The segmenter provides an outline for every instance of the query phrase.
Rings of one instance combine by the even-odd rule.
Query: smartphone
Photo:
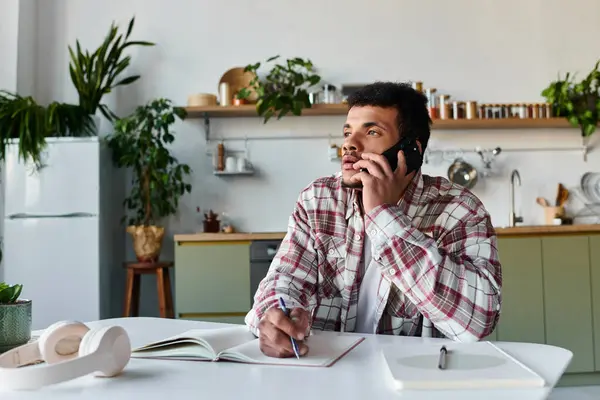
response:
[[[402,137],[396,144],[385,151],[382,154],[386,159],[390,166],[393,172],[395,172],[398,166],[398,152],[402,150],[406,159],[407,170],[405,175],[407,175],[414,171],[418,170],[422,165],[423,161],[423,157],[415,140],[407,137]],[[353,184],[347,184],[342,181],[342,186],[348,188],[355,188],[359,189],[362,188],[362,183],[358,182]],[[361,168],[360,172],[368,172],[366,168]]]
[[[410,174],[412,172],[417,170],[422,166],[423,158],[419,150],[416,140],[407,137],[403,137],[393,146],[382,153],[388,162],[393,172],[395,172],[398,166],[398,152],[402,150],[406,161],[407,168],[406,175]]]

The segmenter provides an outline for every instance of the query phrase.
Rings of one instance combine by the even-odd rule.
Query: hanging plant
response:
[[[600,118],[600,59],[593,68],[584,79],[578,82],[574,79],[575,75],[570,73],[566,73],[565,78],[560,80],[560,75],[556,81],[550,83],[541,93],[553,107],[555,117],[565,117],[573,127],[579,128],[583,137],[586,138],[592,135],[597,128]]]
[[[314,67],[311,61],[300,58],[287,59],[284,63],[274,65],[264,79],[260,79],[256,71],[262,66],[260,62],[246,66],[244,72],[252,72],[255,76],[251,81],[248,88],[241,89],[236,96],[240,100],[248,99],[253,91],[259,96],[256,105],[257,114],[264,118],[266,124],[274,115],[279,119],[290,113],[297,116],[301,115],[303,109],[312,107],[307,89],[321,81],[321,77],[314,72]],[[265,63],[269,63],[278,59],[279,55],[267,59]]]
[[[145,41],[129,41],[134,25],[135,17],[130,20],[125,36],[118,34],[118,27],[113,22],[103,43],[92,53],[88,51],[83,51],[77,39],[75,49],[68,47],[70,56],[70,76],[79,96],[79,104],[88,114],[95,115],[98,109],[108,119],[112,121],[118,117],[105,105],[101,103],[104,95],[108,94],[117,87],[131,84],[139,79],[141,75],[133,75],[117,80],[130,64],[132,56],[122,54],[130,46],[154,46],[154,43]]]

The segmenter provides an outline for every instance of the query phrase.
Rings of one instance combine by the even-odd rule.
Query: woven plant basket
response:
[[[155,262],[159,259],[161,251],[164,234],[164,227],[154,226],[128,226],[126,230],[132,237],[134,250],[136,257],[139,262]]]
[[[7,304],[0,304],[0,353],[4,352],[25,344],[31,339],[32,313],[32,300],[19,300],[15,303]]]

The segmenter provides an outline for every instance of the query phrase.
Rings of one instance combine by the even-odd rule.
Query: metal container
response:
[[[471,189],[477,184],[478,178],[478,173],[476,169],[470,164],[458,157],[450,166],[447,173],[448,175],[448,179],[452,182],[467,188]]]
[[[315,104],[319,104],[321,98],[322,92],[318,91],[313,92],[309,93],[309,100],[313,105]]]
[[[427,88],[425,91],[426,99],[427,97],[429,115],[431,119],[437,119],[438,117],[438,112],[436,98],[435,94],[437,89],[433,88]]]
[[[323,103],[330,104],[334,104],[338,102],[337,100],[337,96],[336,87],[330,84],[326,84],[323,86],[322,99]]]
[[[451,111],[450,96],[448,95],[439,95],[438,100],[439,98],[439,118],[442,119],[450,119],[451,117]]]
[[[553,115],[551,114],[553,113],[552,104],[548,103],[545,104],[546,112],[546,118],[552,118]]]
[[[454,101],[452,104],[452,111],[453,119],[463,119],[464,117],[464,103],[459,101]]]
[[[473,101],[468,101],[466,102],[465,111],[466,119],[477,119],[477,102]]]
[[[222,82],[219,86],[219,102],[221,106],[230,106],[232,102],[232,98],[230,85],[226,82]]]
[[[417,91],[422,93],[423,91],[423,82],[419,81],[417,81],[412,83],[412,87]]]
[[[540,118],[539,117],[539,108],[537,104],[532,104],[528,107],[530,107],[530,114],[531,118],[536,119]]]

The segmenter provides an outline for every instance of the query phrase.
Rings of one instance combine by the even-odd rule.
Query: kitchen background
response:
[[[407,0],[362,2],[355,0],[285,2],[273,0],[238,1],[180,0],[169,2],[162,0],[52,0],[0,0],[0,88],[33,94],[42,104],[54,100],[76,102],[76,96],[68,75],[67,45],[78,39],[89,49],[100,43],[113,19],[123,27],[132,15],[136,16],[135,38],[157,42],[157,47],[132,50],[132,69],[142,74],[142,79],[109,97],[111,103],[121,115],[154,97],[166,97],[183,106],[190,94],[205,92],[217,93],[219,79],[226,70],[276,56],[311,58],[323,80],[334,85],[367,83],[376,80],[419,81],[455,98],[490,103],[543,102],[540,92],[559,72],[578,71],[583,75],[592,68],[599,54],[596,38],[600,37],[600,3],[594,0],[544,0],[488,2],[465,0],[447,2]],[[201,230],[201,218],[195,208],[225,212],[239,231],[284,231],[298,193],[311,179],[338,171],[340,162],[328,160],[329,143],[341,144],[343,116],[288,118],[263,125],[260,118],[211,119],[211,142],[205,142],[202,120],[189,120],[179,125],[174,146],[176,156],[193,167],[192,193],[183,197],[179,215],[170,220],[163,255],[173,257],[172,235]],[[503,148],[494,160],[489,177],[483,177],[473,190],[489,209],[495,226],[506,226],[509,213],[509,173],[519,169],[522,185],[516,190],[516,211],[526,225],[545,223],[543,210],[535,201],[539,195],[553,201],[559,181],[569,189],[576,188],[583,174],[600,168],[600,151],[592,149],[584,163],[579,133],[576,129],[504,130],[433,131],[429,147],[436,151],[423,168],[424,173],[446,175],[448,167],[458,154],[452,149]],[[219,139],[225,139],[225,147],[248,151],[249,158],[258,172],[254,176],[222,177],[213,175],[211,152]],[[157,315],[153,280],[148,280],[142,290],[142,315]],[[471,151],[462,155],[483,172],[480,156]],[[569,207],[575,211],[582,207],[581,201],[571,200]],[[275,138],[271,140],[252,140],[256,136]]]

